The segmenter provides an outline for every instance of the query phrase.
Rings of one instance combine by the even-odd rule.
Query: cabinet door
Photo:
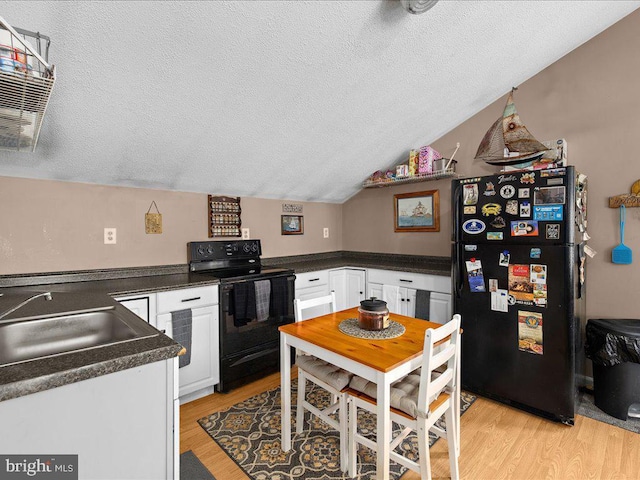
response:
[[[403,307],[405,303],[403,300],[403,293],[406,297],[406,288],[383,284],[382,289],[382,294],[381,298],[387,303],[387,308],[389,309],[390,313],[405,314],[406,310]]]
[[[365,299],[365,271],[356,269],[345,269],[345,280],[346,288],[344,309],[359,306],[361,301]]]
[[[404,298],[404,311],[405,311],[404,315],[408,316],[413,317],[415,316],[416,296],[416,289],[406,288],[403,296]]]
[[[368,290],[367,297],[370,298],[374,297],[382,300],[383,292],[382,284],[374,283],[369,282],[368,286]]]
[[[115,299],[128,309],[147,322],[154,323],[150,321],[150,305],[151,301],[150,296],[137,296],[135,297],[119,297]]]
[[[178,370],[180,392],[181,396],[219,383],[219,344],[218,340],[219,332],[218,325],[219,321],[217,308],[213,306],[192,309],[192,332],[191,359],[189,364]],[[158,316],[158,324],[162,326],[168,336],[172,337],[172,319],[171,314],[163,314]]]
[[[434,322],[443,324],[451,320],[452,315],[451,296],[452,295],[435,292],[431,292],[430,301],[430,309],[429,320]]]
[[[345,269],[341,269],[337,270],[331,270],[329,273],[329,290],[335,293],[336,299],[336,310],[342,310],[348,308],[347,301],[347,277]]]

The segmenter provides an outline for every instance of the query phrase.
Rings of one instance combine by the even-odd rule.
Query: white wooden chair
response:
[[[341,468],[343,472],[347,472],[347,429],[348,425],[347,418],[347,398],[344,392],[350,381],[352,374],[329,363],[299,351],[296,354],[296,364],[298,368],[298,389],[296,423],[296,433],[302,433],[304,422],[304,410],[308,411],[322,420],[339,432],[340,444]],[[335,312],[336,300],[333,291],[330,295],[306,300],[294,299],[296,322],[303,321],[303,310],[328,304],[331,313]],[[325,408],[321,409],[308,402],[306,398],[306,383],[307,379],[331,393],[331,404]],[[338,411],[338,420],[329,416]]]
[[[456,314],[451,321],[435,329],[428,329],[425,334],[423,363],[419,374],[413,373],[393,384],[391,388],[391,420],[404,428],[390,443],[390,459],[420,474],[422,479],[431,479],[431,469],[429,449],[429,431],[447,439],[451,479],[458,479],[459,410],[454,399],[459,393],[457,370],[459,361],[460,315]],[[366,394],[364,390],[371,393],[371,388],[356,389],[352,387],[347,389],[349,408],[349,475],[355,478],[357,466],[357,445],[362,444],[376,451],[376,442],[361,435],[357,429],[357,409],[362,408],[376,414],[376,401],[374,397]],[[416,431],[419,445],[419,458],[417,462],[409,459],[394,450],[411,431]],[[445,430],[435,426],[436,421],[445,416]],[[432,374],[437,368],[441,372]]]

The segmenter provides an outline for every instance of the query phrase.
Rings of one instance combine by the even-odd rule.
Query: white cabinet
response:
[[[43,455],[59,453],[78,454],[79,466],[82,479],[173,479],[179,465],[176,461],[179,450],[179,443],[174,435],[179,429],[177,413],[174,409],[174,357],[144,365],[96,377],[0,402],[0,423],[3,433],[0,437],[0,451],[4,455]]]
[[[128,309],[153,326],[157,327],[155,322],[156,318],[156,303],[155,294],[146,294],[144,295],[137,295],[121,297],[115,297],[115,300],[119,302]]]
[[[417,290],[430,291],[429,314],[429,320],[439,323],[445,323],[451,319],[452,310],[451,301],[451,277],[435,275],[374,269],[369,269],[367,273],[368,277],[368,284],[367,291],[369,297],[373,296],[386,301],[390,312],[410,316],[415,316],[416,308],[416,298]]]
[[[329,282],[330,290],[336,293],[336,309],[341,310],[354,307],[359,306],[361,301],[365,298],[366,286],[366,274],[364,269],[344,268],[329,271]]]
[[[190,363],[178,370],[180,398],[181,404],[211,393],[219,380],[219,329],[218,286],[207,286],[157,293],[157,328],[173,338],[172,312],[185,309],[191,309],[192,318],[191,354]]]
[[[451,295],[435,292],[431,292],[430,299],[430,312],[429,319],[432,321],[443,324],[449,321],[452,317],[452,302]]]
[[[307,300],[327,295],[330,293],[329,282],[329,270],[322,270],[320,271],[308,272],[296,274],[295,287],[295,299]],[[319,306],[303,310],[303,316],[302,320],[304,320],[329,313],[329,309],[327,305]]]

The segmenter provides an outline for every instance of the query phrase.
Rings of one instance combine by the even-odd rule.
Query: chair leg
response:
[[[306,378],[304,372],[300,369],[298,369],[298,378],[297,401],[296,424],[296,433],[298,434],[302,433],[303,429],[304,419],[304,406],[305,396]]]
[[[417,420],[417,433],[419,452],[419,457],[418,461],[420,470],[421,480],[432,480],[431,470],[429,444],[429,429],[424,418],[419,417]]]
[[[348,466],[348,426],[347,422],[348,416],[346,394],[339,395],[339,413],[338,411],[340,428],[340,459],[341,471],[346,473]]]
[[[357,447],[358,445],[356,441],[357,423],[357,407],[355,401],[350,401],[348,404],[349,411],[348,416],[348,448],[347,452],[348,456],[348,466],[349,470],[348,475],[353,478],[356,478],[357,466]]]
[[[448,455],[449,457],[451,480],[459,480],[458,452],[460,452],[458,448],[457,425],[454,419],[455,419],[454,405],[451,405],[449,409],[446,410],[445,415],[448,445]]]

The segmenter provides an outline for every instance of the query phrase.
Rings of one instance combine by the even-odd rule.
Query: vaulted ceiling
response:
[[[500,1],[442,0],[420,16],[407,13],[398,0],[304,0],[218,1],[0,1],[0,15],[13,26],[42,33],[52,38],[49,60],[59,72],[35,153],[0,151],[0,175],[220,194],[340,203],[357,193],[368,174],[406,160],[409,150],[432,142],[526,80],[639,7],[638,1]]]

